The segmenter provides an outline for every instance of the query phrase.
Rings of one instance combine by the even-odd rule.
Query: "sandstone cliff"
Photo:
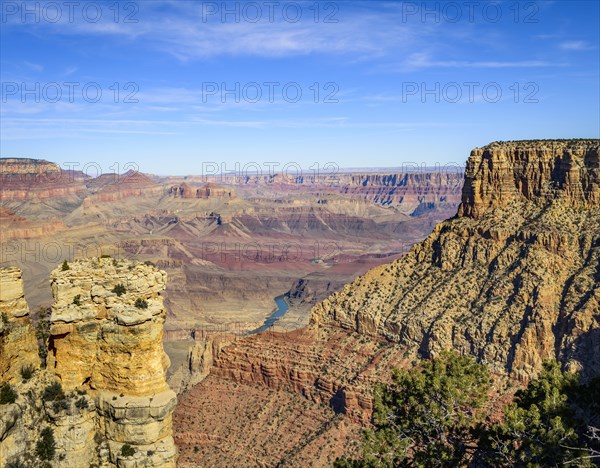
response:
[[[472,354],[498,371],[504,371],[521,380],[526,380],[536,373],[544,359],[559,358],[567,367],[591,374],[599,373],[600,290],[598,286],[600,254],[600,203],[599,140],[499,142],[473,151],[467,164],[462,200],[457,216],[438,225],[427,239],[414,247],[407,256],[389,265],[375,268],[317,306],[312,311],[312,326],[330,325],[384,338],[400,345],[411,355],[429,356],[449,348]]]
[[[108,258],[74,262],[66,272],[59,268],[52,272],[52,288],[55,302],[52,309],[48,364],[67,391],[79,388],[89,389],[95,397],[98,411],[100,431],[108,441],[111,463],[119,463],[119,451],[125,442],[137,448],[137,454],[152,453],[149,457],[143,456],[134,466],[174,466],[175,450],[171,430],[171,414],[176,402],[176,395],[166,384],[166,371],[169,361],[161,346],[165,311],[160,293],[165,289],[166,274],[148,265],[113,260]],[[118,285],[124,287],[122,292],[115,292]]]
[[[28,366],[39,367],[37,344],[29,315],[29,309],[25,301],[21,273],[17,268],[2,268],[0,274],[0,387],[7,382],[16,383],[20,378],[21,369]]]
[[[101,466],[138,467],[175,467],[176,451],[172,435],[172,415],[176,402],[176,396],[166,383],[166,370],[169,363],[161,345],[165,313],[161,293],[165,288],[166,274],[149,265],[133,262],[94,258],[70,263],[67,269],[59,268],[52,272],[52,287],[54,299],[49,325],[47,369],[37,371],[26,379],[21,370],[28,357],[26,343],[35,339],[32,330],[23,330],[18,335],[23,354],[13,352],[15,338],[5,341],[5,326],[2,333],[2,377],[12,381],[18,397],[15,403],[7,406],[0,419],[0,465],[18,461],[26,466],[36,466],[40,461],[36,445],[42,428],[50,428],[55,441],[56,453],[51,462],[61,467]],[[27,309],[20,287],[20,272],[16,269],[1,270],[2,299],[0,307],[22,318]],[[5,362],[18,363],[16,372],[11,364],[5,372]],[[17,328],[9,323],[11,333]],[[36,345],[34,362],[38,362]],[[18,371],[22,379],[13,375]]]
[[[2,268],[0,274],[0,388],[7,384],[12,387],[21,382],[21,372],[29,368],[32,372],[39,367],[39,361],[36,342],[29,315],[29,310],[24,298],[23,287],[20,269],[14,268]],[[19,395],[14,403],[0,404],[0,466],[5,466],[6,461],[24,452],[27,448],[26,444],[28,432],[26,422],[34,421],[33,415],[27,411],[27,405],[23,396]]]

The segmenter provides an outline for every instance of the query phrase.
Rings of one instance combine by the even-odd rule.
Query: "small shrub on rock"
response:
[[[135,307],[139,309],[146,309],[148,308],[148,304],[146,300],[139,298],[135,300]]]
[[[70,270],[70,266],[69,266],[67,261],[65,260],[62,265],[61,267],[61,271],[65,271]]]
[[[77,294],[73,299],[73,304],[77,306],[80,306],[81,304],[81,295]]]
[[[59,382],[55,382],[45,387],[42,397],[44,401],[49,401],[64,400],[66,397],[61,385]]]
[[[6,383],[0,390],[0,405],[11,404],[15,402],[17,398],[17,394],[14,390],[10,384]]]
[[[128,444],[124,444],[121,449],[121,455],[125,457],[129,457],[134,455],[135,454],[135,450],[132,446]]]
[[[28,366],[23,366],[21,369],[21,375],[24,381],[28,381],[33,375],[35,371],[35,368],[31,365],[26,365]]]
[[[37,441],[36,446],[36,452],[39,458],[43,460],[51,460],[54,458],[56,451],[56,445],[52,428],[47,427],[42,430],[40,440]]]
[[[53,409],[55,413],[59,413],[59,412],[68,410],[70,405],[66,399],[61,399],[53,401],[52,406]]]
[[[75,403],[75,405],[78,409],[83,410],[89,409],[88,408],[88,403],[87,399],[83,396],[81,396]]]
[[[115,286],[112,291],[114,293],[119,297],[126,293],[126,289],[124,285],[119,283],[120,284],[115,285]]]

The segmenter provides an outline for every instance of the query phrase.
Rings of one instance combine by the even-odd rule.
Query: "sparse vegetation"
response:
[[[121,448],[121,455],[125,457],[129,457],[134,455],[136,451],[135,450],[130,444],[124,444]]]
[[[43,401],[47,402],[51,401],[64,400],[66,397],[61,385],[59,382],[54,382],[47,386],[44,390],[42,397]]]
[[[82,396],[75,402],[75,406],[79,409],[81,410],[85,410],[89,407],[87,399],[83,396]]]
[[[16,458],[11,460],[7,462],[6,467],[7,468],[26,468],[29,466],[19,457]]]
[[[73,298],[73,304],[77,306],[80,306],[81,304],[81,296],[82,295],[78,294]]]
[[[16,392],[9,383],[5,383],[0,390],[0,405],[11,404],[15,402],[18,396]]]
[[[61,271],[65,271],[70,270],[70,267],[67,261],[65,259],[61,266]]]
[[[114,293],[119,297],[126,293],[126,289],[124,285],[120,283],[116,285],[115,285],[112,291]]]
[[[38,354],[41,360],[42,369],[46,367],[46,360],[48,352],[47,345],[49,336],[50,324],[50,319],[51,309],[47,308],[40,308],[37,313],[36,336],[38,343]]]
[[[57,400],[52,402],[52,408],[55,413],[59,413],[59,412],[68,410],[70,407],[69,403],[67,399],[59,399]]]
[[[141,298],[137,298],[135,302],[135,307],[139,309],[146,309],[148,308],[148,304],[147,301]]]
[[[35,371],[35,369],[33,365],[29,364],[30,365],[23,366],[20,371],[23,381],[28,381],[33,375]]]
[[[484,367],[468,358],[447,353],[439,358],[423,363],[416,371],[395,370],[392,385],[376,387],[374,397],[373,429],[364,432],[361,458],[357,459],[337,459],[335,467],[424,466],[450,467],[470,465],[479,466],[592,466],[592,461],[600,459],[600,399],[600,376],[582,386],[578,374],[564,373],[557,362],[545,362],[543,372],[523,390],[517,392],[514,402],[505,407],[503,421],[491,424],[487,421],[489,377]]]
[[[36,442],[36,453],[40,459],[49,461],[53,459],[55,455],[56,449],[56,445],[54,437],[53,431],[50,427],[46,427],[41,431],[41,435],[40,439]]]

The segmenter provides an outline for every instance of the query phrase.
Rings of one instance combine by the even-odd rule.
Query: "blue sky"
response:
[[[540,138],[600,137],[599,59],[599,1],[389,2],[237,2],[165,1],[109,2],[16,2],[3,0],[1,26],[1,157],[38,157],[58,162],[96,163],[106,173],[131,161],[142,171],[163,174],[201,174],[213,162],[230,169],[252,162],[297,163],[304,167],[333,163],[340,167],[401,166],[406,163],[431,164],[463,163],[471,148],[497,140]]]

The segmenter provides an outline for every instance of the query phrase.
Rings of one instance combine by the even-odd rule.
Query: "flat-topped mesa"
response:
[[[25,158],[0,158],[0,176],[23,174],[60,174],[61,170],[59,166],[46,160]]]
[[[64,171],[56,164],[40,159],[16,158],[0,158],[0,201],[4,203],[21,202],[26,200],[59,199],[68,200],[72,203],[76,203],[84,190],[82,174],[72,171]]]
[[[176,403],[176,395],[166,384],[166,370],[170,363],[162,345],[163,327],[166,315],[161,294],[166,286],[166,273],[148,264],[108,258],[79,260],[53,270],[51,284],[55,302],[52,308],[48,365],[65,390],[88,389],[95,399],[98,415],[98,431],[107,441],[109,449],[108,461],[116,466],[146,466],[175,467],[176,451],[172,436],[172,413]],[[135,458],[122,460],[121,447],[128,443],[136,449]]]
[[[575,207],[591,207],[600,203],[600,179],[599,160],[600,140],[530,140],[524,141],[496,142],[481,148],[477,148],[472,151],[467,163],[461,204],[458,211],[458,216],[478,218],[491,208],[504,207],[515,201],[526,201],[541,205],[558,200],[568,203]]]
[[[0,387],[7,382],[14,383],[21,380],[21,370],[29,366],[39,368],[39,359],[37,349],[37,344],[29,315],[29,309],[24,297],[22,277],[21,271],[17,268],[10,267],[8,268],[0,268]]]

